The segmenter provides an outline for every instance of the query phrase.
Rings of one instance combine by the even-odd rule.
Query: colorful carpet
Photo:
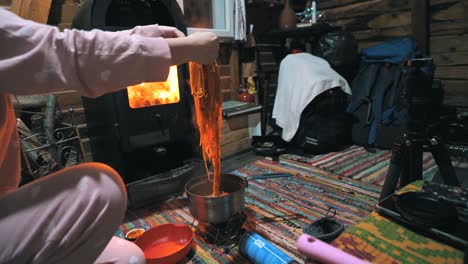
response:
[[[349,228],[337,239],[331,244],[349,253],[372,263],[416,263],[420,264],[443,263],[463,263],[464,254],[460,251],[428,238],[421,236],[410,230],[389,220],[375,212],[368,216],[357,224]],[[421,189],[422,181],[418,181],[400,190],[400,194],[407,191],[417,191]]]
[[[370,183],[376,184],[382,186],[388,169],[391,155],[391,151],[374,149],[369,151],[362,147],[358,146],[352,146],[340,152],[333,152],[328,154],[311,156],[283,155],[281,156],[283,164],[303,164],[306,166],[313,166],[344,177],[348,177]],[[438,170],[431,153],[425,152],[423,155],[423,174],[425,180],[430,179],[436,174]]]
[[[293,259],[300,263],[304,263],[304,258],[297,253],[295,246],[296,241],[303,232],[304,228],[314,221],[325,216],[330,207],[336,208],[336,218],[345,224],[346,228],[350,227],[369,215],[374,208],[381,189],[379,185],[383,182],[384,173],[377,172],[388,166],[389,151],[381,151],[374,153],[364,153],[362,148],[352,147],[341,152],[311,157],[302,157],[290,155],[283,155],[279,163],[275,163],[268,159],[263,159],[247,165],[232,172],[232,174],[249,177],[249,184],[245,196],[246,208],[244,213],[247,217],[244,228],[258,233],[274,244]],[[173,200],[141,209],[128,212],[126,221],[116,234],[122,238],[126,231],[134,227],[143,227],[148,228],[165,223],[183,223],[197,227],[198,223],[191,215],[187,207],[187,200],[184,196]],[[197,235],[195,240],[196,248],[182,263],[250,263],[239,252],[237,238],[219,236],[214,228],[208,228],[204,235]],[[292,177],[287,178],[259,179],[255,180],[255,175],[277,172],[284,172],[293,173]],[[431,161],[425,159],[424,166],[425,177],[433,171]],[[370,177],[365,175],[366,171],[374,176]]]

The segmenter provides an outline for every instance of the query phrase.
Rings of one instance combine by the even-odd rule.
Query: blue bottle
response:
[[[298,263],[270,242],[255,232],[246,232],[242,237],[240,241],[239,246],[240,253],[251,261],[256,264],[291,264]]]

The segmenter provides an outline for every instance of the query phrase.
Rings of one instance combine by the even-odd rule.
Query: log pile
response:
[[[83,162],[83,148],[80,142],[80,136],[73,120],[73,113],[69,112],[68,118],[57,108],[57,98],[53,95],[42,95],[44,96],[13,97],[13,100],[17,114],[17,126],[20,140],[20,144],[22,156],[22,175],[27,176],[32,179],[37,179],[57,170]]]

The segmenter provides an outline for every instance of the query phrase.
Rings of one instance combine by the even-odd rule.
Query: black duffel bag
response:
[[[307,153],[314,154],[321,154],[339,150],[349,145],[351,141],[350,132],[351,117],[345,110],[347,102],[347,95],[338,87],[326,91],[314,98],[304,110],[301,115],[299,127],[294,137],[291,142],[295,147],[300,149]]]

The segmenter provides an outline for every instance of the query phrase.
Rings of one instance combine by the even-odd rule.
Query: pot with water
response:
[[[211,196],[213,189],[213,182],[208,180],[206,176],[199,177],[191,180],[186,184],[185,189],[189,202],[189,210],[193,217],[200,221],[214,224],[227,222],[231,217],[242,212],[245,206],[244,195],[247,182],[244,178],[229,174],[223,174],[221,177],[220,190],[221,188],[221,196]]]

